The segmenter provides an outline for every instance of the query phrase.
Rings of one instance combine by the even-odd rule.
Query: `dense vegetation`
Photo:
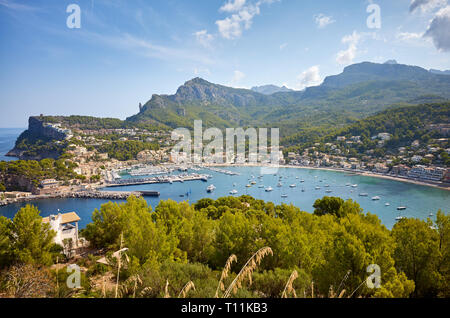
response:
[[[85,116],[71,115],[73,116],[44,116],[39,118],[43,121],[50,123],[60,123],[67,127],[96,130],[101,129],[125,129],[138,127],[147,129],[151,131],[157,130],[164,129],[164,125],[159,126],[157,125],[144,125],[146,124],[137,125],[133,123],[114,118],[101,118],[97,117]]]
[[[110,143],[106,143],[99,147],[99,151],[103,153],[108,153],[109,157],[122,161],[136,159],[138,153],[144,150],[159,150],[159,144],[132,140],[126,141],[115,140]]]
[[[438,103],[404,107],[398,107],[381,112],[377,114],[358,121],[343,128],[335,129],[324,136],[320,136],[320,133],[306,135],[301,133],[283,140],[285,145],[294,145],[287,150],[295,150],[299,151],[312,146],[316,143],[322,143],[322,148],[326,142],[336,142],[337,136],[345,136],[349,141],[351,136],[361,136],[361,143],[355,143],[351,145],[346,145],[344,141],[339,145],[343,149],[354,149],[350,154],[355,156],[364,154],[369,150],[374,150],[381,154],[390,153],[396,153],[398,147],[407,146],[411,146],[412,141],[419,140],[421,144],[427,144],[433,139],[445,137],[437,131],[426,128],[430,124],[445,124],[450,122],[450,103],[446,102],[444,103]],[[378,140],[372,140],[372,136],[385,132],[390,133],[393,137],[382,146],[384,147],[378,147]],[[444,149],[450,146],[447,141]],[[325,149],[319,148],[319,150],[325,151]]]
[[[131,197],[125,204],[107,203],[93,213],[92,221],[82,233],[95,248],[106,248],[111,252],[123,247],[127,248],[120,271],[120,297],[150,297],[177,296],[190,280],[195,284],[195,289],[188,292],[188,297],[213,297],[217,292],[220,297],[225,293],[222,288],[217,289],[222,270],[227,262],[231,265],[229,275],[222,280],[224,289],[230,284],[247,261],[256,251],[261,263],[252,262],[252,279],[241,277],[240,286],[233,295],[241,297],[280,297],[291,274],[295,270],[297,274],[292,286],[299,297],[326,296],[343,293],[348,297],[449,297],[450,261],[450,217],[438,211],[436,222],[407,219],[398,222],[392,230],[385,229],[376,215],[363,212],[357,203],[336,198],[325,197],[316,201],[314,214],[306,213],[291,205],[276,205],[246,196],[238,198],[203,199],[192,205],[186,202],[161,201],[154,211],[144,200]],[[11,264],[50,264],[54,249],[47,244],[41,243],[42,237],[49,237],[45,228],[38,226],[36,209],[28,207],[21,210],[12,222],[0,217],[0,263],[4,266],[3,283],[7,285]],[[111,267],[99,264],[91,257],[78,262],[87,268],[82,294],[96,296],[101,293],[89,284],[108,272],[115,277],[118,266],[109,255]],[[365,270],[372,263],[381,267],[381,288],[369,289],[365,282],[370,274]],[[33,224],[33,232],[22,232],[22,228],[28,228]],[[57,295],[67,295],[67,290],[59,290]],[[115,296],[112,290],[105,295]],[[36,246],[47,246],[37,250]]]
[[[55,143],[53,139],[42,136],[37,136],[33,134],[28,130],[26,130],[20,135],[16,141],[15,146],[15,150],[22,151],[22,158],[35,158],[43,156],[45,158],[52,158],[56,159],[63,154],[67,146],[67,142],[63,141],[59,143]]]
[[[33,187],[37,187],[40,181],[47,179],[55,179],[63,181],[67,181],[84,177],[75,173],[76,164],[68,160],[61,159],[57,160],[51,159],[44,159],[40,161],[26,160],[9,161],[11,162],[0,161],[0,183],[4,185],[7,190],[21,190],[30,191]]]

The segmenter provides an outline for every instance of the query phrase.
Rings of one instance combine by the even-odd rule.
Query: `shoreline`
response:
[[[319,167],[296,166],[286,165],[280,165],[277,167],[261,164],[241,164],[237,165],[231,164],[204,164],[203,167],[243,167],[241,168],[249,167],[272,168],[284,168],[312,170],[319,170],[343,173],[349,173],[362,176],[378,178],[393,181],[408,183],[423,186],[431,187],[443,190],[450,191],[450,184],[438,184],[404,178],[395,177],[395,176],[384,175],[363,171],[348,170],[335,168]],[[76,198],[102,198],[94,196],[102,196],[106,199],[107,194],[97,189],[109,186],[106,184],[98,184],[93,185],[94,191],[81,191],[58,193],[47,195],[41,195],[18,198],[7,200],[10,202],[0,202],[0,207],[18,203],[36,201],[34,200],[53,199]],[[110,199],[123,199],[124,192],[122,194]],[[112,193],[108,194],[112,196]]]
[[[345,173],[350,173],[361,176],[378,178],[395,181],[436,188],[448,191],[450,191],[450,184],[437,183],[398,177],[394,176],[372,173],[373,172],[363,171],[347,170],[343,169],[322,167],[297,166],[287,165],[279,165],[278,168],[290,168],[297,169],[316,170],[320,170]],[[215,167],[252,167],[271,168],[275,168],[275,167],[262,164],[242,164],[238,165],[228,164],[209,164],[203,166],[208,167],[208,166]]]

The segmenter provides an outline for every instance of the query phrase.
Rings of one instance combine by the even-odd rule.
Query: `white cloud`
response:
[[[30,11],[39,10],[36,8],[28,5],[16,3],[12,1],[6,0],[0,0],[0,6],[3,6],[9,9],[20,11]]]
[[[416,9],[420,9],[423,12],[427,12],[431,11],[436,8],[445,6],[447,4],[447,0],[412,0],[409,8],[410,12],[414,12]]]
[[[284,50],[288,45],[288,43],[284,43],[280,45],[280,50]]]
[[[235,12],[239,10],[245,5],[246,1],[247,0],[233,0],[235,1],[230,0],[222,6],[219,10],[223,12]]]
[[[306,88],[306,87],[315,86],[319,85],[322,81],[320,74],[320,70],[319,66],[313,66],[301,73],[297,78],[298,81],[295,88],[300,90]]]
[[[208,33],[207,30],[202,30],[194,33],[198,43],[202,45],[203,47],[207,48],[211,48],[211,42],[213,41],[214,37],[214,36]]]
[[[337,62],[342,65],[346,65],[351,64],[356,56],[357,50],[357,46],[362,36],[355,31],[350,35],[347,35],[342,38],[342,43],[347,44],[347,42],[349,46],[348,46],[347,50],[343,50],[339,52],[338,53],[336,59]]]
[[[397,39],[404,41],[414,40],[422,38],[423,34],[424,33],[417,33],[405,32],[401,32],[396,35]]]
[[[208,77],[211,73],[209,69],[208,68],[204,68],[200,67],[198,68],[194,68],[194,74],[195,76],[208,75]]]
[[[320,29],[324,28],[330,24],[331,24],[337,21],[333,20],[332,16],[327,16],[321,13],[322,14],[315,15],[314,18],[317,25]]]
[[[241,37],[244,29],[246,30],[250,28],[252,24],[254,17],[260,14],[260,6],[265,3],[270,3],[268,4],[279,0],[259,0],[253,3],[247,3],[246,1],[236,0],[233,2],[229,1],[224,5],[220,8],[220,11],[228,12],[233,14],[221,20],[217,20],[216,23],[218,27],[219,32],[221,36],[227,39],[235,39]]]
[[[450,51],[450,4],[444,8],[440,9],[432,20],[424,36],[432,39],[434,44],[438,50],[443,51]]]
[[[235,70],[234,73],[233,77],[232,82],[233,85],[238,84],[244,77],[245,79],[245,74],[242,72],[238,70]]]

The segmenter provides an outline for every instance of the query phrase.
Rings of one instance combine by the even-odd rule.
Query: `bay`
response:
[[[232,176],[206,170],[199,172],[213,175],[209,182],[197,181],[180,183],[127,186],[102,189],[106,191],[122,191],[153,190],[161,192],[160,198],[145,197],[145,199],[154,209],[160,200],[172,199],[178,202],[183,201],[195,202],[202,198],[217,198],[230,195],[229,192],[234,189],[239,192],[234,196],[249,195],[262,200],[269,201],[279,204],[283,203],[292,204],[308,212],[314,212],[313,205],[316,199],[326,196],[337,196],[345,199],[351,199],[359,203],[365,212],[370,212],[377,215],[386,227],[392,228],[395,223],[395,218],[399,215],[413,218],[426,219],[433,213],[432,220],[439,209],[448,215],[450,204],[450,191],[398,181],[325,170],[286,168],[280,168],[276,176],[272,174],[267,174],[257,178],[261,173],[261,169],[257,167],[227,167],[226,169],[240,173],[240,175]],[[46,216],[60,212],[76,212],[81,216],[80,228],[85,227],[91,220],[92,211],[110,200],[84,199],[53,199],[51,200],[40,200],[33,202],[42,212],[42,216]],[[0,207],[0,214],[11,218],[24,203]],[[216,190],[212,193],[207,193],[206,188],[209,184],[215,184]],[[257,185],[272,186],[273,192],[266,192],[264,188],[259,188]],[[258,183],[249,188],[245,186],[254,180]],[[396,210],[400,206],[406,206],[406,210],[400,212]],[[379,196],[380,200],[371,200],[375,196]],[[283,187],[276,186],[280,180]],[[295,183],[296,187],[289,187]],[[357,188],[350,186],[357,184]],[[359,196],[364,193],[368,196]],[[385,203],[391,204],[386,207]]]

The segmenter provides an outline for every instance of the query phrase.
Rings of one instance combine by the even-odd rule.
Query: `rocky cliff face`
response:
[[[45,126],[45,123],[38,117],[30,117],[29,120],[29,124],[28,131],[33,135],[55,140],[64,140],[66,137],[66,133],[62,132],[51,126]]]
[[[21,134],[17,140],[14,148],[7,153],[6,156],[15,157],[24,160],[41,160],[47,158],[57,159],[60,154],[60,149],[51,144],[55,141],[60,141],[65,140],[67,133],[53,125],[48,125],[38,117],[30,117],[28,129]]]

